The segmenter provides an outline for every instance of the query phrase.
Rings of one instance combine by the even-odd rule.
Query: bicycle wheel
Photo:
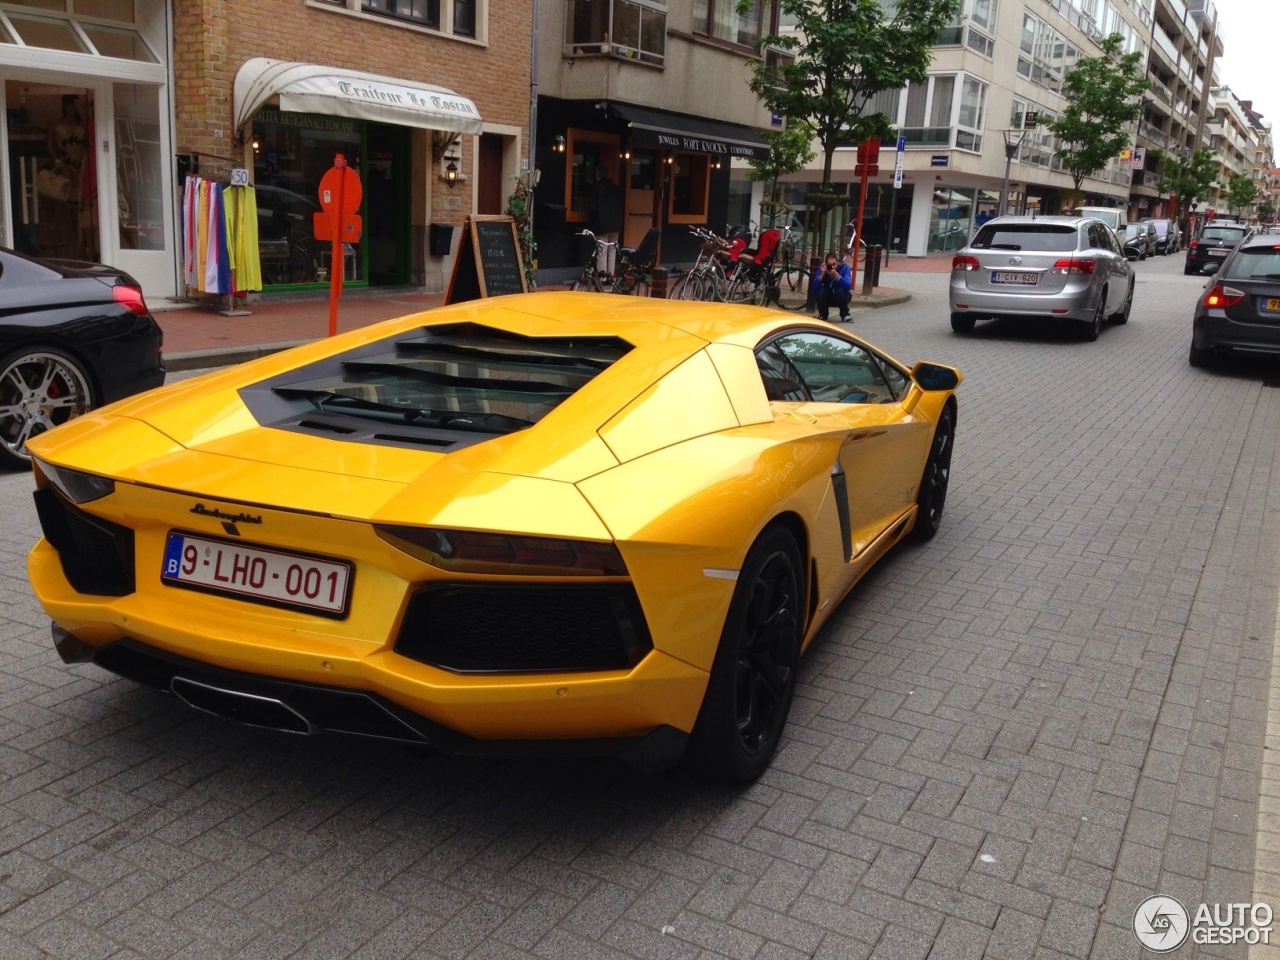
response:
[[[730,303],[759,304],[763,302],[765,285],[758,277],[750,276],[745,272],[739,272],[731,282],[727,291],[725,299]]]
[[[574,282],[571,287],[571,291],[576,292],[603,292],[600,284],[598,275],[593,272],[588,271],[584,271]]]
[[[778,283],[784,292],[796,293],[804,290],[808,277],[807,271],[799,261],[791,258],[783,261],[779,269]]]

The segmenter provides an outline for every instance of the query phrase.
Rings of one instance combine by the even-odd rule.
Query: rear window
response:
[[[1131,224],[1126,226],[1125,231],[1126,238],[1134,237],[1142,235],[1146,233],[1147,229],[1145,225]]]
[[[980,228],[971,245],[975,249],[1000,249],[1057,252],[1075,251],[1077,244],[1077,231],[1074,226],[1042,224],[988,224]]]
[[[1245,232],[1243,228],[1224,226],[1208,226],[1203,229],[1200,235],[1202,239],[1211,239],[1222,240],[1234,243],[1239,241],[1243,236]]]
[[[632,349],[630,344],[613,337],[568,338],[528,337],[472,323],[430,326],[289,371],[241,390],[242,398],[262,425],[362,442],[456,448],[532,426]]]
[[[1225,273],[1226,277],[1235,279],[1280,280],[1280,247],[1252,247],[1237,252],[1235,256],[1231,257]]]

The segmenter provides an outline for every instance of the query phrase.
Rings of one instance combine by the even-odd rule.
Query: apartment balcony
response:
[[[1180,58],[1176,46],[1160,26],[1156,25],[1152,30],[1153,45],[1152,50],[1159,52],[1172,71],[1177,69]]]
[[[1180,23],[1184,23],[1187,18],[1188,10],[1186,4],[1181,0],[1163,0],[1172,11],[1175,19]]]
[[[1168,138],[1166,134],[1152,124],[1144,120],[1140,120],[1138,124],[1138,134],[1147,140],[1154,146],[1163,149],[1168,146]]]
[[[1168,104],[1172,104],[1173,100],[1173,95],[1171,90],[1165,84],[1149,75],[1148,80],[1150,85],[1150,89],[1159,99]]]

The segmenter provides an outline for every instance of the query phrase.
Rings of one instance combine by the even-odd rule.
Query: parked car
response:
[[[468,303],[416,314],[169,388],[88,416],[34,442],[37,505],[44,535],[30,554],[28,572],[64,660],[84,660],[164,691],[203,712],[304,735],[330,730],[407,741],[457,753],[618,753],[651,766],[690,752],[698,770],[733,781],[753,780],[768,766],[792,704],[801,653],[864,573],[907,536],[926,541],[939,529],[950,473],[960,372],[937,364],[905,365],[829,324],[755,306],[540,292]]]
[[[1151,224],[1155,228],[1157,236],[1156,245],[1158,254],[1166,255],[1175,253],[1180,249],[1181,237],[1181,231],[1177,222],[1171,219],[1147,218],[1140,222]]]
[[[1193,335],[1189,359],[1190,365],[1198,367],[1209,366],[1216,358],[1231,353],[1280,355],[1280,248],[1273,237],[1260,235],[1242,241],[1226,256],[1212,282],[1198,300],[1193,319]]]
[[[1144,260],[1156,254],[1156,236],[1154,227],[1149,224],[1139,222],[1126,224],[1124,229],[1123,250],[1127,260]]]
[[[0,247],[0,465],[28,467],[28,441],[102,404],[163,384],[165,373],[161,355],[162,333],[146,305],[140,286],[127,273],[99,264],[37,259]]]
[[[1100,220],[1108,226],[1116,236],[1118,241],[1123,237],[1127,220],[1125,208],[1119,207],[1080,206],[1073,209],[1071,213],[1076,216],[1089,217]]]
[[[1236,245],[1252,235],[1250,228],[1243,224],[1229,223],[1216,220],[1205,225],[1196,238],[1188,244],[1184,269],[1185,276],[1200,273],[1207,267],[1211,266],[1216,269]]]
[[[958,333],[970,332],[980,317],[1025,317],[1067,323],[1084,339],[1096,340],[1105,322],[1126,323],[1131,312],[1135,277],[1112,230],[1103,222],[1089,217],[1000,217],[987,222],[977,233],[972,242],[953,258],[950,286],[951,326]]]

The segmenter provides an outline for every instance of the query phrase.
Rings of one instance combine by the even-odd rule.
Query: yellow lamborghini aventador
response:
[[[691,751],[704,769],[737,781],[759,776],[777,745],[793,697],[798,657],[855,582],[902,537],[932,537],[944,507],[955,430],[957,370],[924,362],[910,369],[837,327],[762,308],[576,294],[529,294],[453,306],[402,318],[116,403],[31,441],[43,538],[30,553],[29,574],[64,661],[85,660],[173,695],[194,708],[254,725],[303,734],[334,731],[421,742],[447,751],[501,753],[526,750],[614,752],[652,766]]]

